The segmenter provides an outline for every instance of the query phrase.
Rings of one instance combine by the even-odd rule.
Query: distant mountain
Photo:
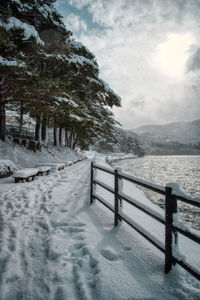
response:
[[[175,142],[182,143],[187,145],[189,144],[198,145],[200,142],[200,119],[190,122],[181,122],[171,123],[164,125],[148,125],[139,127],[135,129],[131,130],[132,131],[137,134],[141,137],[146,140],[150,140],[154,142],[167,143],[171,142]]]
[[[115,142],[110,142],[106,139],[96,139],[93,144],[90,148],[99,152],[107,153],[112,152],[120,152],[133,153],[141,156],[145,154],[148,155],[200,155],[200,120],[196,120],[192,122],[180,122],[172,123],[164,125],[150,125],[142,126],[132,130],[125,130],[121,128],[115,127],[114,130]]]

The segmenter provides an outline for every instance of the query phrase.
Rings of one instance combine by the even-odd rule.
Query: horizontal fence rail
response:
[[[174,264],[178,264],[199,280],[200,280],[200,273],[191,265],[173,256],[172,245],[173,239],[177,243],[179,233],[199,244],[200,244],[200,236],[190,231],[189,227],[185,229],[178,227],[180,226],[173,225],[173,214],[177,212],[177,200],[200,208],[200,202],[194,200],[193,198],[189,199],[180,195],[174,194],[171,187],[158,185],[139,178],[134,177],[117,170],[117,169],[114,170],[92,163],[91,164],[91,174],[90,203],[92,204],[94,199],[96,199],[114,213],[114,225],[117,226],[118,222],[122,220],[134,229],[158,249],[165,254],[165,273],[169,272]],[[165,196],[165,217],[157,212],[141,203],[137,200],[119,191],[119,179],[123,179],[143,187],[147,189]],[[136,223],[123,213],[119,211],[119,203],[122,199],[165,226],[165,245],[163,245],[157,240],[151,234],[138,224]],[[96,169],[114,176],[114,187],[111,187],[94,177],[94,169]],[[114,202],[113,206],[100,196],[94,193],[94,185],[98,185],[113,194],[114,194]]]

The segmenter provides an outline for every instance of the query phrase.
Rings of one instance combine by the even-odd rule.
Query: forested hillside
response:
[[[87,148],[94,138],[101,139],[105,138],[112,143],[116,140],[113,127],[116,123],[112,113],[107,107],[120,106],[120,98],[99,76],[99,68],[94,55],[83,45],[74,39],[72,32],[68,31],[63,22],[62,18],[53,6],[55,0],[1,0],[0,5],[0,126],[0,139],[5,142],[6,136],[6,112],[15,111],[19,116],[19,128],[22,128],[24,113],[35,121],[35,139],[44,144],[48,144],[47,128],[52,128],[54,132],[54,146],[61,142],[61,137],[65,136],[65,145],[73,149],[78,144],[82,148]]]
[[[126,130],[122,130],[124,129],[118,127],[114,127],[115,137],[115,141],[110,141],[106,138],[102,139],[93,139],[93,144],[91,147],[93,150],[104,153],[117,152],[131,153],[139,156],[143,156],[145,153],[145,147],[141,141],[138,135],[131,131]]]
[[[144,137],[152,140],[155,142],[161,142],[165,143],[168,141],[182,143],[182,144],[197,145],[200,143],[200,118],[199,120],[195,120],[191,122],[181,122],[171,123],[164,125],[150,125],[142,126],[132,130],[134,132]]]
[[[190,155],[194,154],[199,155],[200,151],[200,120],[195,120],[191,122],[181,122],[171,123],[164,125],[150,125],[142,126],[131,131],[138,135],[140,140],[145,148],[146,154],[167,155]]]

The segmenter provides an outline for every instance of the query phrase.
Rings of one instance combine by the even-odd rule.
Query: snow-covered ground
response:
[[[0,180],[0,300],[15,299],[40,300],[49,299],[61,300],[96,299],[106,300],[155,299],[199,299],[200,283],[177,265],[169,275],[164,275],[164,256],[155,248],[124,223],[115,228],[113,226],[113,214],[106,208],[96,201],[90,206],[89,201],[90,173],[90,160],[83,160],[61,171],[52,173],[48,176],[38,177],[34,182],[14,184],[14,180],[10,178]],[[133,187],[132,191],[140,199],[150,205],[142,193]],[[149,224],[148,230],[157,232],[156,225]],[[31,167],[31,163],[24,166],[23,161],[19,160],[17,166]],[[103,179],[107,184],[111,183],[112,179],[104,175]],[[72,154],[68,153],[62,160],[72,160]],[[144,226],[147,222],[140,213],[137,218],[142,220]],[[96,158],[97,162],[106,165],[102,157]],[[102,180],[102,173],[97,175]],[[101,191],[101,196],[106,196],[103,191]],[[199,255],[196,251],[195,257]],[[34,165],[37,163],[35,158]],[[28,159],[28,153],[25,154]]]
[[[82,156],[81,154],[77,154],[76,151],[72,151],[68,148],[64,147],[57,147],[51,146],[47,148],[42,147],[41,151],[34,152],[26,149],[25,147],[21,147],[17,145],[16,144],[13,148],[12,144],[6,143],[0,141],[0,160],[3,159],[9,160],[13,162],[18,168],[26,168],[33,167],[40,163],[53,162],[62,162],[67,160],[69,161],[73,161]]]

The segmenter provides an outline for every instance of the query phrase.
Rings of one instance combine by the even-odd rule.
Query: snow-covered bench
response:
[[[23,182],[25,179],[28,183],[30,178],[31,179],[34,180],[39,171],[39,169],[37,168],[27,168],[25,169],[24,169],[14,172],[13,176],[15,179],[15,183],[19,183],[21,181]]]
[[[70,166],[75,162],[71,161],[60,161],[59,163],[65,164],[63,165],[65,166]],[[53,163],[58,164],[56,162]]]
[[[37,168],[39,171],[37,175],[41,176],[40,175],[42,176],[45,175],[49,175],[51,168],[50,166],[38,166]]]
[[[65,164],[66,166],[70,166],[74,164],[73,163],[72,161],[66,161]]]
[[[59,171],[63,169],[64,169],[65,165],[65,163],[57,162],[59,163],[54,162],[50,162],[48,163],[41,163],[37,165],[36,164],[36,168],[40,167],[47,166],[51,168],[51,171],[57,171],[57,170]]]
[[[78,162],[79,162],[79,158],[78,160],[70,161],[63,161],[64,164],[65,162],[65,166],[70,166]]]

